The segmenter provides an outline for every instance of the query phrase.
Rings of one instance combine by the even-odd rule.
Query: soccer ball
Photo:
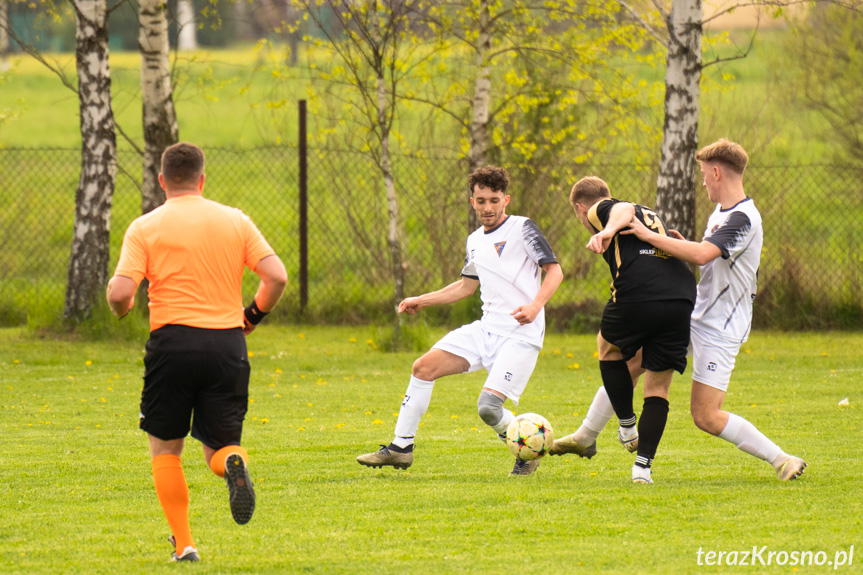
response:
[[[554,439],[553,430],[549,422],[541,415],[534,413],[526,413],[517,416],[508,426],[506,434],[506,443],[517,459],[526,461],[533,460],[544,456],[552,446]]]

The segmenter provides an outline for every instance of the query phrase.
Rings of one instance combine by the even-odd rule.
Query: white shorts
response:
[[[450,332],[434,345],[432,349],[439,349],[466,359],[470,365],[467,372],[472,372],[484,368],[489,372],[484,387],[499,392],[511,400],[517,405],[537,362],[538,355],[541,348],[526,342],[487,332],[478,320]]]
[[[730,342],[721,338],[714,336],[708,331],[693,324],[691,328],[690,336],[692,352],[693,380],[698,382],[723,391],[727,391],[731,376],[741,344],[737,342]]]

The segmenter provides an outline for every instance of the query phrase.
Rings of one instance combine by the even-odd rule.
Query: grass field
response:
[[[388,441],[415,353],[386,354],[376,349],[376,332],[369,327],[262,327],[248,339],[253,370],[250,407],[244,436],[259,499],[251,524],[238,528],[229,517],[226,487],[207,470],[195,441],[190,441],[184,460],[191,496],[191,525],[204,562],[182,569],[199,573],[702,573],[828,572],[832,566],[699,566],[697,552],[751,550],[754,546],[776,552],[823,551],[826,561],[855,545],[853,565],[839,567],[838,572],[860,572],[863,563],[859,448],[863,334],[754,333],[741,354],[725,407],[753,422],[787,451],[804,457],[811,465],[801,480],[781,484],[767,465],[695,429],[688,414],[688,372],[672,385],[670,420],[654,468],[655,485],[638,487],[628,482],[632,459],[608,432],[599,437],[599,455],[588,462],[575,457],[547,458],[533,477],[509,478],[512,457],[477,417],[475,403],[484,376],[477,374],[440,379],[419,433],[415,463],[408,472],[362,468],[353,458]],[[3,450],[0,487],[0,569],[8,573],[163,573],[180,568],[169,564],[168,528],[153,492],[145,436],[136,429],[144,342],[42,340],[22,329],[0,330],[0,440]],[[600,380],[591,336],[551,335],[518,410],[544,413],[561,436],[577,428]],[[443,333],[433,330],[426,345]],[[846,396],[851,406],[837,405]]]

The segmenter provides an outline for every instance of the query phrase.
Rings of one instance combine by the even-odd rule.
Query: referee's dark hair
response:
[[[166,148],[162,155],[161,164],[161,171],[165,182],[173,185],[196,184],[204,171],[205,158],[203,150],[196,145],[186,142],[181,142]]]
[[[592,176],[581,178],[573,187],[570,196],[570,202],[574,208],[577,203],[586,206],[591,206],[596,203],[599,199],[610,197],[610,191],[606,182],[598,177]]]
[[[489,188],[493,191],[506,193],[509,182],[509,176],[506,170],[503,168],[492,166],[485,166],[476,169],[469,177],[469,189],[472,195],[475,190],[475,185]]]

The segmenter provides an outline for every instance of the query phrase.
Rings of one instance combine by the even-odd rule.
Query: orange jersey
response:
[[[254,270],[260,260],[275,253],[250,218],[240,211],[193,194],[168,199],[165,204],[133,221],[126,232],[115,275],[128,277],[138,284],[146,277],[150,283],[148,289],[151,332],[167,324],[176,324],[209,329],[229,329],[243,326],[243,306],[241,288],[244,266]]]

